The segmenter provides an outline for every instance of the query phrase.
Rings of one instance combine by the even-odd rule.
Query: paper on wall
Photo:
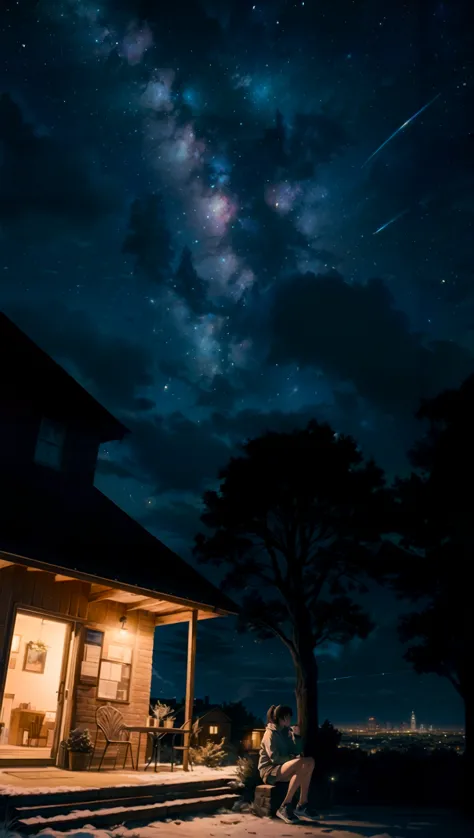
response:
[[[81,676],[86,677],[93,677],[93,678],[97,677],[99,668],[98,662],[93,662],[83,661],[81,664]]]
[[[99,694],[101,698],[116,699],[117,695],[117,689],[118,685],[117,682],[106,680],[99,680]]]
[[[85,660],[91,662],[99,662],[100,659],[101,647],[97,645],[85,644]]]

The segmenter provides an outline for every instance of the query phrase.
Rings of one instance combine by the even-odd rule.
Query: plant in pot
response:
[[[83,771],[88,769],[90,763],[91,755],[93,751],[93,746],[88,728],[84,730],[76,729],[71,731],[67,740],[66,745],[69,755],[69,768],[73,771]]]
[[[152,708],[152,713],[157,727],[167,726],[164,721],[169,715],[172,711],[172,708],[170,706],[163,704],[159,700]]]
[[[176,719],[175,717],[168,717],[164,719],[164,727],[172,729],[174,726]]]

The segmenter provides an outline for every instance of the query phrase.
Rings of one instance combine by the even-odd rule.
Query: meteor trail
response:
[[[413,121],[439,98],[441,94],[439,92],[437,95],[422,107],[399,127],[366,159],[361,168],[364,168],[370,160],[376,156],[383,148]]]
[[[388,221],[382,225],[375,231],[374,231],[373,235],[376,235],[398,220],[408,212],[408,210],[404,210]]]

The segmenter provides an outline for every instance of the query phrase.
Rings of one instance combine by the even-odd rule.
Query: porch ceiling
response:
[[[122,603],[124,607],[124,613],[141,610],[155,614],[155,625],[162,625],[183,622],[188,622],[191,618],[193,610],[197,610],[197,616],[198,620],[215,618],[223,615],[210,610],[193,608],[192,604],[185,604],[144,595],[144,593],[135,592],[120,588],[115,588],[99,583],[91,583],[89,598],[90,603],[107,600]],[[44,569],[40,567],[26,566],[27,572],[36,573],[46,573],[53,577],[55,583],[74,581],[84,575],[71,576]],[[0,571],[17,563],[0,558]]]
[[[93,602],[108,600],[121,603],[125,606],[125,613],[138,610],[142,610],[156,614],[156,625],[188,621],[191,615],[190,605],[180,605],[166,600],[150,597],[145,597],[141,594],[121,589],[112,588],[99,584],[92,584],[88,601]],[[207,611],[198,611],[198,619],[209,619],[220,615]]]

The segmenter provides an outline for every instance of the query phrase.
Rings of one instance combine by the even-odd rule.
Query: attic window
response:
[[[43,417],[40,427],[37,440],[35,454],[35,462],[55,469],[60,470],[62,466],[64,444],[66,433],[65,425]]]
[[[219,731],[219,730],[218,726],[214,725],[210,725],[209,730],[209,735],[218,735]]]

